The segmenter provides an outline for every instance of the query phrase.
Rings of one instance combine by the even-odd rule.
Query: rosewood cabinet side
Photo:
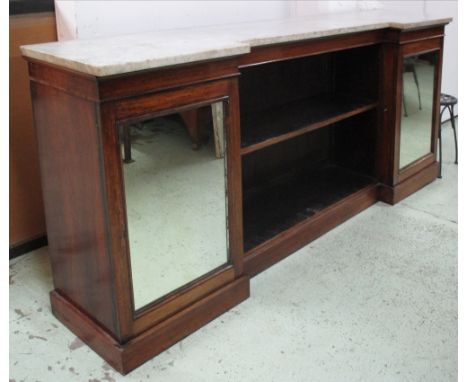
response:
[[[40,163],[49,245],[49,253],[53,271],[54,287],[57,292],[73,301],[80,309],[89,314],[109,332],[116,332],[118,327],[114,302],[115,294],[113,283],[106,213],[107,203],[103,187],[104,183],[99,126],[99,111],[97,102],[77,95],[82,90],[75,86],[69,93],[65,87],[75,81],[63,72],[61,78],[50,78],[49,74],[56,71],[35,63],[31,63],[31,90],[39,149]],[[82,82],[91,88],[94,84],[93,79],[87,78]]]

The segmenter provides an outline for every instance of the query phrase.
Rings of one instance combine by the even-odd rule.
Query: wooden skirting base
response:
[[[379,193],[379,199],[384,202],[394,205],[429,183],[433,181],[437,178],[439,165],[438,162],[434,162],[411,177],[393,187],[385,185],[381,185]]]
[[[378,199],[378,190],[379,186],[376,184],[364,188],[343,199],[310,218],[246,253],[244,269],[246,273],[251,277],[257,274],[281,260],[348,219],[374,204]]]
[[[34,238],[18,243],[9,247],[9,258],[10,260],[17,257],[35,250],[48,245],[47,237],[45,234]]]
[[[79,338],[109,363],[113,367],[121,373],[126,374],[171,346],[215,318],[249,297],[249,281],[247,277],[242,277],[218,290],[187,308],[177,313],[161,323],[142,333],[124,344],[120,344],[102,327],[57,291],[52,291],[50,295],[53,314]]]

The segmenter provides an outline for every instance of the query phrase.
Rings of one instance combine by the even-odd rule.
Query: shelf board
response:
[[[245,155],[255,151],[329,125],[377,107],[378,102],[360,98],[340,95],[331,96],[327,95],[318,97],[309,98],[284,105],[280,107],[259,112],[249,113],[241,117],[241,154]]]
[[[292,179],[285,179],[281,182],[277,182],[251,192],[247,192],[244,201],[244,251],[247,252],[287,230],[292,228],[306,220],[313,219],[322,211],[332,206],[352,194],[369,186],[378,184],[375,179],[336,165],[325,164],[309,172],[298,174]]]

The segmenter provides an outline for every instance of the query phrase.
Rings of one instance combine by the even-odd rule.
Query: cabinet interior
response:
[[[244,252],[249,251],[305,220],[315,218],[323,210],[334,205],[344,198],[377,183],[375,179],[379,60],[378,47],[370,46],[291,60],[259,65],[242,69],[240,81],[241,139],[244,229]]]

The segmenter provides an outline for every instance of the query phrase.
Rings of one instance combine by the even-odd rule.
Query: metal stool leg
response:
[[[457,137],[455,121],[454,116],[454,105],[450,105],[448,108],[449,110],[451,123],[454,135],[456,156],[455,157],[455,164],[458,164],[458,148]]]

